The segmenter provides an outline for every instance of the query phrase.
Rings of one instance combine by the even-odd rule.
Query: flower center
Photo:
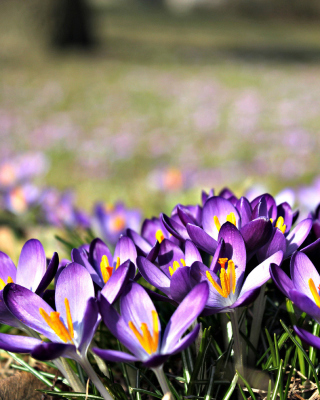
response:
[[[142,335],[131,320],[128,324],[132,331],[145,351],[149,354],[155,353],[158,347],[159,339],[159,326],[158,315],[156,311],[152,309],[153,332],[152,336],[146,323],[142,322],[140,328]]]
[[[155,234],[156,239],[160,244],[164,239],[165,238],[162,230],[160,229],[158,229]]]
[[[111,220],[110,229],[114,232],[122,231],[125,227],[126,225],[126,221],[124,217],[120,215],[115,215]]]
[[[174,260],[172,268],[171,266],[169,266],[169,270],[171,277],[177,269],[180,268],[180,265],[178,261],[175,261]],[[181,266],[185,267],[186,265],[186,264],[184,259],[180,259],[181,265]]]
[[[0,290],[2,290],[6,285],[6,284],[3,279],[0,278]],[[8,275],[7,282],[8,283],[13,283],[13,279],[9,276]]]
[[[284,234],[286,229],[286,225],[284,223],[284,218],[281,216],[279,216],[276,222],[275,227],[277,228]],[[273,219],[271,218],[270,219],[270,220],[273,224]]]
[[[310,290],[313,296],[315,302],[318,307],[320,308],[320,297],[318,292],[319,289],[320,291],[320,285],[318,286],[318,290],[317,290],[313,280],[310,278],[308,282]]]
[[[73,345],[74,332],[72,318],[68,299],[65,297],[65,305],[67,317],[67,322],[68,328],[66,328],[64,324],[60,318],[60,313],[55,311],[51,312],[49,316],[43,308],[39,308],[40,314],[45,321],[48,325],[64,343],[71,342]]]
[[[102,276],[104,283],[107,283],[111,276],[112,275],[113,267],[110,266],[108,258],[106,255],[103,255],[100,264],[100,268]]]
[[[234,212],[230,212],[227,216],[226,218],[226,222],[229,222],[236,226],[236,217]],[[214,216],[213,219],[214,219],[214,223],[218,231],[219,232],[221,228],[221,224],[217,216]]]
[[[233,261],[226,258],[219,258],[218,262],[221,266],[220,274],[220,278],[221,286],[214,280],[209,271],[206,271],[206,276],[208,280],[218,292],[222,297],[226,298],[230,295],[231,289],[234,295],[236,287],[236,280],[235,265]],[[226,272],[225,265],[228,260],[228,267]]]
[[[13,189],[10,194],[10,200],[12,209],[18,213],[22,213],[22,212],[26,211],[27,207],[27,203],[23,189],[19,187],[16,187],[18,188]]]

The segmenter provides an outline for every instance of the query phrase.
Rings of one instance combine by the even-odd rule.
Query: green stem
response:
[[[230,316],[232,327],[234,343],[234,348],[233,346],[234,354],[234,359],[235,369],[240,372],[241,375],[243,375],[243,360],[242,347],[240,338],[238,321],[236,313],[232,312],[230,312]]]
[[[163,371],[163,366],[161,366],[157,368],[153,368],[153,372],[154,372],[157,378],[162,390],[164,395],[166,395],[168,392],[172,400],[174,398],[172,394],[168,385],[166,377]]]
[[[61,357],[60,359],[53,360],[53,362],[62,373],[68,381],[75,392],[80,392],[84,393],[86,391],[85,387],[80,380],[68,363],[67,360]]]

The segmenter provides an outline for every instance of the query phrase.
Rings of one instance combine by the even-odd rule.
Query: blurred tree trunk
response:
[[[91,11],[86,1],[87,0],[55,0],[53,8],[53,42],[54,46],[61,48],[73,47],[88,48],[92,47],[95,41],[93,35],[92,16]]]

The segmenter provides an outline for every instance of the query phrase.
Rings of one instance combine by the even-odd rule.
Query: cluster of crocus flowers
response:
[[[169,357],[185,349],[193,343],[199,333],[198,316],[205,318],[212,314],[229,312],[232,320],[237,318],[237,308],[248,306],[254,302],[264,284],[272,277],[277,287],[301,309],[320,322],[320,278],[312,262],[318,258],[320,239],[311,240],[312,219],[308,218],[295,225],[298,214],[285,202],[277,205],[275,199],[267,193],[249,201],[246,197],[237,198],[229,189],[225,189],[215,197],[213,190],[208,193],[202,192],[202,205],[175,205],[170,216],[161,213],[159,218],[146,219],[138,233],[138,213],[130,214],[123,205],[107,206],[101,204],[96,207],[96,216],[107,242],[97,238],[72,250],[69,260],[64,259],[60,264],[56,252],[48,263],[41,243],[34,239],[27,242],[22,249],[17,269],[7,255],[0,252],[0,321],[23,330],[28,336],[0,334],[0,348],[16,352],[25,352],[40,360],[54,360],[64,357],[73,359],[83,367],[104,398],[112,397],[94,373],[86,356],[99,324],[103,323],[116,338],[128,349],[129,353],[94,345],[93,352],[105,360],[117,362],[141,362],[147,367],[152,368],[163,383],[161,376],[162,366]],[[152,300],[168,302],[176,308],[165,329],[160,322],[161,308],[156,309]],[[282,269],[282,262],[287,259],[291,262],[291,280]],[[144,281],[148,284],[146,289],[139,284]],[[55,284],[46,290],[53,279]],[[135,225],[128,222],[132,216]],[[112,235],[106,230],[111,227]]]

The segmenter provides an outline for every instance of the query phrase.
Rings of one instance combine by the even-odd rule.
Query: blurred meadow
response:
[[[230,1],[225,5],[193,10],[169,12],[166,7],[152,6],[151,1],[96,1],[91,3],[93,28],[96,45],[90,50],[69,49],[59,50],[52,48],[50,36],[52,25],[50,2],[9,0],[2,0],[0,7],[0,83],[0,157],[26,151],[41,151],[50,159],[50,170],[41,183],[62,189],[74,188],[78,205],[90,212],[94,201],[101,200],[109,203],[121,199],[129,206],[142,208],[147,218],[162,211],[168,212],[178,202],[199,202],[201,189],[230,187],[240,194],[253,185],[262,185],[274,193],[285,187],[311,183],[320,169],[320,127],[320,28],[319,19],[300,14],[288,15],[285,2],[281,13],[268,11],[264,16],[261,0],[251,14],[237,11]]]

